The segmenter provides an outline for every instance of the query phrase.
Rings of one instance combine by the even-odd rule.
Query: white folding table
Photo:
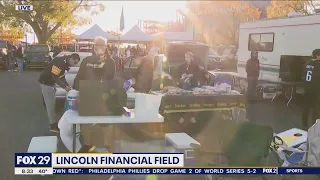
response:
[[[114,146],[115,134],[115,126],[116,124],[129,123],[159,123],[164,122],[164,118],[163,116],[159,114],[156,116],[135,116],[135,114],[134,109],[130,109],[131,115],[130,117],[125,115],[121,116],[79,116],[77,112],[75,110],[74,115],[74,117],[70,118],[68,118],[68,123],[72,124],[73,126],[73,152],[77,151],[76,150],[76,125],[79,124],[111,124],[113,125],[112,132],[112,146],[113,146]],[[112,152],[114,149],[114,147],[112,147]]]

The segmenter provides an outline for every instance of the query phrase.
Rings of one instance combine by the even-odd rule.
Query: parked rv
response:
[[[290,18],[273,19],[250,22],[240,24],[239,40],[238,59],[237,69],[240,76],[245,78],[246,76],[245,66],[247,61],[250,57],[250,52],[254,50],[259,51],[259,58],[261,67],[260,80],[264,80],[274,82],[278,82],[279,78],[294,81],[300,81],[302,76],[303,63],[310,58],[311,52],[315,49],[320,48],[320,37],[317,32],[320,32],[320,14],[314,14],[316,15],[289,17]]]

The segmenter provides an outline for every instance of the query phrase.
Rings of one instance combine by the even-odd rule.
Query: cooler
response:
[[[258,86],[257,90],[258,92],[257,91],[258,96],[259,96],[263,99],[271,99],[276,95],[277,91],[277,84],[262,84]]]
[[[195,158],[193,151],[193,150],[190,146],[191,143],[199,144],[200,146],[200,143],[185,133],[168,133],[166,134],[165,135],[166,147],[168,148],[172,147],[173,152],[185,153],[184,154],[185,166],[194,166],[199,165],[199,161]]]

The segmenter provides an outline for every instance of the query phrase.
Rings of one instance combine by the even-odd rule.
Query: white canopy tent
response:
[[[153,35],[155,39],[160,40],[162,40],[166,42],[177,41],[192,41],[193,39],[193,33],[185,32],[161,32]]]
[[[150,42],[154,40],[154,38],[153,36],[143,32],[144,31],[141,31],[139,27],[135,25],[126,33],[124,35],[120,36],[120,40],[121,42],[132,43],[145,43]]]
[[[101,36],[107,39],[108,40],[114,41],[118,40],[118,37],[116,36],[111,35],[102,30],[96,23],[94,26],[93,26],[89,29],[81,34],[76,36],[75,39],[78,40],[94,40],[96,37]]]

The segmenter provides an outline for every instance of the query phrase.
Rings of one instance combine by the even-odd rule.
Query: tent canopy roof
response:
[[[121,42],[122,41],[129,42],[149,42],[153,41],[154,37],[153,36],[143,32],[143,31],[139,30],[141,29],[136,25],[135,25],[126,33],[120,37]]]
[[[115,36],[109,34],[104,31],[96,24],[95,25],[91,27],[91,28],[79,35],[77,35],[75,39],[80,40],[80,39],[89,40],[94,40],[96,37],[101,36],[107,39],[108,40],[115,40],[119,39]]]

